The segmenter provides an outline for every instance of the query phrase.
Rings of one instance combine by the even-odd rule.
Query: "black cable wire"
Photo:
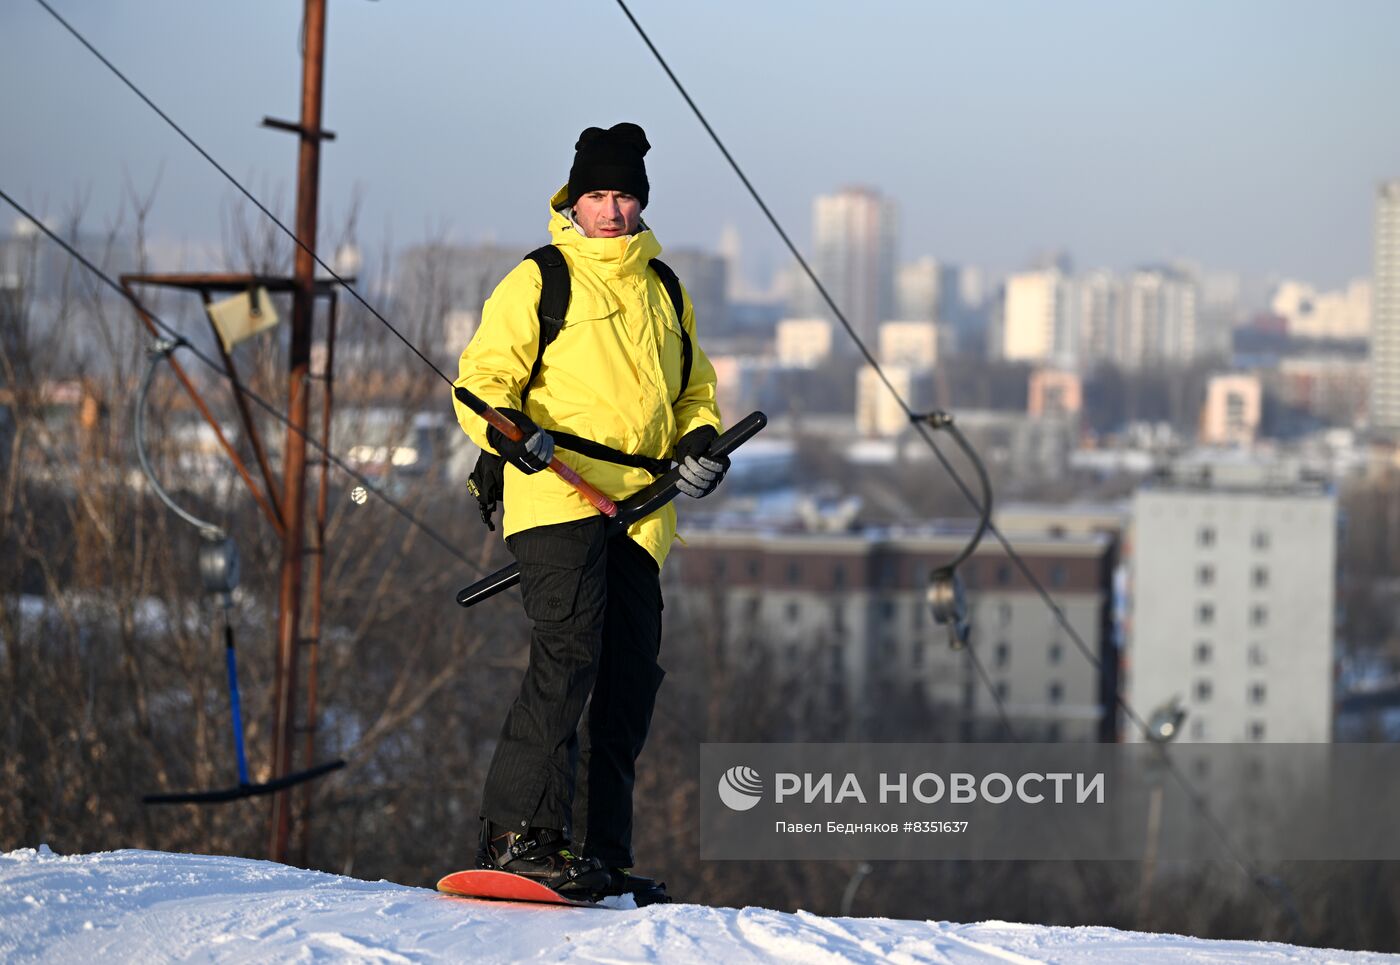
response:
[[[980,502],[937,444],[926,426],[916,418],[908,404],[884,372],[877,359],[861,339],[793,241],[691,97],[623,0],[615,0],[625,15],[715,144],[833,314],[937,458],[972,507],[980,514],[983,510]],[[987,526],[1010,558],[1087,660],[1102,673],[1102,664],[1019,553],[993,521]],[[1116,702],[1145,734],[1147,727],[1140,715],[1115,692]]]
[[[883,371],[878,361],[863,342],[751,182],[623,0],[615,1],[724,157],[834,315],[890,393],[903,410],[973,508],[982,513],[979,502],[936,443],[927,428],[916,419],[910,407]],[[994,522],[989,528],[1006,553],[1089,662],[1102,674],[1102,662],[1093,653],[1039,580]],[[1277,899],[1264,889],[1257,873],[1245,862],[1199,794],[1168,755],[1164,745],[1156,744],[1163,760],[1188,793],[1189,798],[1210,823],[1236,864],[1266,897],[1277,903]],[[1145,735],[1149,728],[1116,688],[1114,699]],[[980,663],[974,655],[974,663],[990,686]]]
[[[301,436],[303,440],[388,505],[411,524],[417,527],[461,562],[481,575],[484,571],[452,543],[375,485],[373,481],[355,469],[304,430],[294,425],[287,416],[236,378],[219,363],[184,339],[176,330],[153,313],[71,244],[57,234],[0,187],[0,197],[39,230],[140,312],[152,319],[153,323],[203,363],[222,377],[280,423]]]
[[[976,672],[993,698],[1001,719],[1003,727],[1008,738],[1012,743],[1017,740],[1016,732],[1012,725],[1001,694],[994,686],[986,669],[970,642],[964,648],[967,652]]]
[[[303,251],[307,253],[330,277],[339,284],[365,309],[392,332],[395,336],[448,384],[452,385],[453,381],[390,322],[361,296],[355,288],[342,277],[312,249],[304,243],[265,205],[246,188],[222,165],[190,136],[185,130],[157,105],[119,69],[44,0],[34,0],[46,11],[179,135]]]

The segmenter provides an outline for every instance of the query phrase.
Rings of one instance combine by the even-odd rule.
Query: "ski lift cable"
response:
[[[769,222],[800,267],[890,394],[905,413],[969,503],[981,514],[982,508],[975,496],[938,446],[924,424],[925,417],[915,413],[884,372],[878,361],[856,332],[816,274],[629,8],[625,0],[615,0],[618,6]],[[1234,862],[1256,887],[1273,903],[1288,910],[1284,902],[1265,888],[1261,877],[1235,848],[1221,823],[1210,810],[1204,799],[1168,754],[1164,744],[1155,743],[1159,754],[1198,810],[1208,821]],[[1092,652],[1038,578],[995,523],[989,523],[987,528],[995,536],[1005,552],[1091,665],[1102,670],[1102,663]],[[1149,731],[1146,723],[1115,687],[1114,701],[1146,736]]]
[[[135,308],[145,313],[171,339],[245,395],[275,420],[298,434],[311,446],[349,476],[357,481],[397,513],[465,565],[479,573],[484,573],[481,567],[446,538],[385,492],[370,479],[305,431],[293,425],[286,415],[224,369],[220,363],[188,342],[171,326],[143,305],[86,256],[0,187],[0,198],[63,250]]]
[[[1001,693],[995,687],[975,647],[969,645],[963,647],[977,674],[987,690],[992,696],[1008,740],[1015,743],[1018,739],[1012,724]]]
[[[718,135],[623,0],[615,0],[623,12],[701,124],[828,307],[891,395],[907,416],[974,510],[981,514],[984,507],[935,441],[927,428],[928,417],[914,412],[888,377],[877,359],[859,336],[791,238]],[[994,535],[1008,557],[1012,561],[1083,655],[1096,668],[1102,670],[1102,664],[1029,566],[994,521],[988,521],[986,529]],[[1147,729],[1144,719],[1117,694],[1118,705],[1145,734]]]
[[[395,326],[360,295],[356,288],[338,273],[311,248],[302,242],[293,231],[133,82],[45,0],[34,0],[47,12],[142,101],[149,107],[206,160],[240,193],[279,228],[296,246],[307,253],[330,277],[350,294],[358,303],[387,328],[411,351],[426,364],[447,384],[452,385],[453,381],[410,340]]]

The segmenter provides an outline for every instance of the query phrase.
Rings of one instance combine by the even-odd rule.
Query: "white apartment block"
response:
[[[1007,279],[1002,329],[1001,357],[1013,361],[1047,362],[1070,359],[1073,354],[1068,282],[1056,268],[1013,274]]]
[[[1261,421],[1263,392],[1260,377],[1251,374],[1236,373],[1212,376],[1208,381],[1206,398],[1202,410],[1200,424],[1200,442],[1209,445],[1232,446],[1251,446],[1256,439]]]
[[[1133,272],[1125,282],[1120,308],[1117,363],[1124,368],[1137,369],[1164,363],[1184,363],[1192,361],[1197,356],[1197,336],[1196,287],[1191,279],[1161,269],[1146,269]]]
[[[856,422],[858,434],[868,437],[895,437],[910,426],[909,417],[873,366],[864,365],[857,375]],[[914,413],[926,412],[935,404],[934,377],[930,369],[910,365],[891,364],[880,366],[886,378]]]
[[[1400,178],[1384,182],[1379,186],[1376,200],[1372,321],[1370,340],[1370,358],[1372,371],[1370,419],[1373,427],[1383,433],[1400,437]]]
[[[775,334],[775,351],[779,364],[801,368],[812,368],[818,366],[830,356],[833,349],[834,327],[832,322],[819,318],[802,318],[798,319],[785,319],[778,322]]]
[[[1135,495],[1131,538],[1132,596],[1126,691],[1129,703],[1145,718],[1173,699],[1180,699],[1187,712],[1182,740],[1201,742],[1330,742],[1333,718],[1333,641],[1337,511],[1335,496],[1324,486],[1293,473],[1244,461],[1219,461],[1179,467]]]
[[[813,205],[815,269],[825,288],[865,344],[873,345],[877,324],[896,315],[895,287],[897,226],[895,204],[872,189],[853,187],[816,198]],[[814,292],[807,292],[810,314],[826,316],[829,311]]]
[[[1371,283],[1366,280],[1353,280],[1344,291],[1320,292],[1310,285],[1290,280],[1282,282],[1275,291],[1270,303],[1271,312],[1287,320],[1289,336],[1300,338],[1338,340],[1357,340],[1366,338],[1370,329],[1371,301]]]
[[[886,321],[879,326],[878,345],[878,356],[883,364],[901,364],[931,369],[937,365],[940,354],[941,327],[930,321]]]

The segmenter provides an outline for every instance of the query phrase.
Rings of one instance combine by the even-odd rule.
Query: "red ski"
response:
[[[608,906],[564,896],[543,884],[516,874],[488,869],[473,869],[455,872],[443,877],[437,884],[437,891],[458,897],[506,901],[512,901],[596,908]]]

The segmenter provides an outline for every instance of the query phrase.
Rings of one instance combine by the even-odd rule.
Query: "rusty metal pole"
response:
[[[282,558],[276,668],[273,779],[284,777],[293,770],[298,693],[297,670],[301,610],[306,469],[306,434],[309,412],[308,378],[314,309],[314,262],[311,253],[316,248],[326,7],[326,0],[305,0],[303,25],[304,41],[302,89],[299,138],[296,232],[300,243],[295,254],[293,303],[289,366],[289,425],[284,452],[282,518],[286,524]],[[285,789],[273,795],[270,859],[286,863],[291,821],[291,793]]]
[[[311,596],[310,630],[307,643],[307,695],[305,711],[305,759],[308,764],[314,761],[318,727],[319,647],[322,630],[322,610],[326,556],[326,537],[328,506],[334,373],[334,348],[338,315],[338,297],[332,290],[329,300],[324,370],[320,375],[322,390],[320,454],[314,529],[315,538]],[[312,810],[314,791],[310,784],[301,786],[301,805],[299,819],[298,858],[300,866],[309,867]]]

